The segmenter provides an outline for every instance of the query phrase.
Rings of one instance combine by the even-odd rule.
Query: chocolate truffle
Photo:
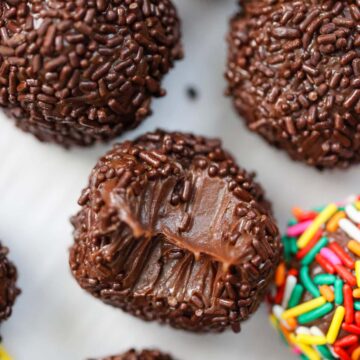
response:
[[[272,308],[271,319],[276,327],[294,351],[308,359],[360,359],[360,197],[352,197],[342,203],[332,204],[309,211],[304,211],[298,208],[294,208],[294,217],[289,223],[286,234],[283,239],[285,252],[285,262],[280,264],[276,272],[274,293],[270,297]]]
[[[301,1],[293,0],[242,0],[242,10],[232,18],[228,39],[229,45],[228,68],[226,76],[229,83],[228,92],[233,98],[236,109],[244,119],[249,129],[259,134],[270,143],[287,151],[292,158],[320,168],[346,167],[360,161],[360,57],[357,49],[360,44],[360,6],[358,1],[312,0]]]
[[[7,248],[3,246],[0,241],[0,322],[2,322],[8,318],[9,318],[12,312],[12,308],[15,302],[16,297],[19,295],[20,291],[16,286],[17,276],[17,271],[13,263],[8,260],[7,256],[9,252]]]
[[[133,349],[127,352],[120,355],[112,356],[101,359],[102,360],[171,360],[173,359],[170,355],[161,353],[160,351],[156,350],[149,350],[137,351]]]
[[[177,328],[201,332],[219,332],[231,327],[236,332],[240,331],[240,322],[247,319],[258,307],[272,278],[281,253],[281,242],[262,189],[247,172],[237,166],[233,158],[221,148],[221,141],[188,134],[158,131],[117,145],[97,163],[90,176],[89,185],[83,192],[78,203],[83,207],[73,219],[75,242],[71,250],[70,263],[73,274],[81,287],[106,303],[122,309],[145,320],[157,320]]]
[[[161,79],[182,55],[180,40],[180,25],[176,10],[170,0],[67,0],[40,1],[36,0],[5,0],[0,3],[0,104],[15,121],[18,127],[33,134],[40,140],[54,142],[64,146],[79,145],[89,145],[96,141],[111,139],[124,131],[135,127],[149,114],[152,96],[161,96],[165,94],[161,86]]]

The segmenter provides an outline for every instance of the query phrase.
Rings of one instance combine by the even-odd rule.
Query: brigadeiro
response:
[[[240,331],[240,322],[247,319],[258,307],[272,278],[280,257],[281,249],[277,228],[272,217],[262,189],[247,172],[237,166],[234,160],[222,147],[220,141],[189,134],[158,131],[117,145],[98,161],[90,176],[89,184],[80,197],[81,210],[73,219],[75,242],[71,250],[70,263],[73,274],[81,287],[107,303],[146,320],[157,320],[185,330],[204,332],[210,331],[219,332],[229,328],[236,332]]]
[[[155,350],[147,350],[137,351],[133,349],[132,349],[127,352],[120,355],[117,355],[104,358],[101,360],[173,360],[173,359],[170,355],[159,352],[161,351]]]
[[[285,261],[278,266],[275,278],[275,288],[270,299],[272,307],[271,314],[271,320],[276,328],[292,349],[296,353],[307,359],[360,359],[360,197],[351,197],[344,202],[331,204],[307,211],[295,208],[284,237]]]
[[[13,1],[7,0],[0,3],[0,105],[15,120],[18,127],[33,134],[42,141],[55,142],[64,146],[79,145],[89,145],[96,141],[110,139],[136,126],[150,113],[151,97],[162,96],[166,93],[161,87],[161,80],[174,64],[174,61],[182,57],[182,48],[180,42],[180,25],[176,10],[170,0],[87,0],[51,1],[25,0]]]
[[[360,44],[360,6],[358,1],[308,0],[304,1],[292,0],[242,0],[242,9],[232,19],[228,39],[229,45],[228,68],[226,75],[229,84],[228,92],[233,98],[235,106],[249,128],[263,137],[270,143],[287,151],[292,158],[320,168],[346,167],[360,161],[360,57],[357,49]]]
[[[8,248],[4,247],[0,241],[0,323],[9,318],[12,312],[12,308],[15,302],[17,296],[19,295],[20,291],[16,286],[17,276],[17,272],[16,268],[12,262],[8,260],[7,256],[9,251]]]

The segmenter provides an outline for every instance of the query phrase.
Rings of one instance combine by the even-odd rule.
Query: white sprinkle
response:
[[[345,207],[345,211],[348,217],[353,221],[358,224],[360,223],[360,211],[359,211],[351,204],[350,204]]]
[[[360,242],[360,229],[355,226],[350,220],[346,219],[342,219],[339,221],[339,225],[342,230],[346,232],[349,237],[359,242]]]
[[[298,336],[300,334],[311,335],[311,331],[308,327],[302,326],[298,326],[300,327],[297,327],[295,331]]]
[[[321,329],[320,328],[316,326],[312,326],[310,329],[311,335],[316,336],[325,336]]]
[[[272,309],[272,311],[274,315],[281,323],[284,327],[285,326],[289,331],[290,327],[287,322],[283,319],[282,320],[282,315],[284,311],[285,311],[283,307],[279,305],[274,305]]]
[[[286,282],[283,299],[282,303],[282,307],[285,309],[287,309],[288,304],[289,300],[294,288],[297,283],[297,280],[295,276],[291,275],[289,275],[286,280]]]

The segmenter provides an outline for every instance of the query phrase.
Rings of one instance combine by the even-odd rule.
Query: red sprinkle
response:
[[[335,253],[348,268],[353,269],[355,268],[355,263],[351,258],[338,243],[334,242],[328,245],[331,250]]]
[[[339,355],[340,359],[343,360],[351,360],[351,358],[349,354],[348,355],[347,351],[338,346],[334,346],[334,350],[337,355]]]
[[[345,331],[353,334],[360,335],[360,327],[353,324],[349,324],[343,323],[342,325],[342,329]]]
[[[284,296],[285,284],[284,284],[280,287],[279,287],[277,292],[274,298],[274,300],[275,304],[279,304],[281,303]]]
[[[300,250],[296,255],[296,256],[298,259],[302,259],[314,246],[319,240],[320,239],[322,235],[322,231],[320,230],[317,231],[317,232],[307,245],[307,246]]]
[[[354,308],[352,292],[352,288],[347,284],[346,283],[343,287],[344,300],[345,314],[345,322],[348,324],[350,324],[354,322]]]
[[[318,215],[318,213],[314,211],[304,211],[300,209],[295,209],[294,208],[293,213],[296,218],[298,222],[301,222],[315,219]]]
[[[340,277],[350,285],[352,286],[356,286],[357,282],[355,277],[344,267],[341,265],[334,265],[337,272]]]
[[[335,273],[335,269],[333,265],[321,255],[319,254],[317,254],[315,258],[316,260],[323,269],[325,271],[328,273],[333,274]]]
[[[356,324],[360,327],[360,312],[358,311],[356,312],[355,313],[355,320]]]
[[[357,343],[358,341],[358,336],[356,335],[348,335],[338,340],[334,343],[334,347],[348,347],[352,345]]]

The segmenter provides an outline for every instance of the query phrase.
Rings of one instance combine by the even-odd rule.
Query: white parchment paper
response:
[[[99,156],[110,148],[110,144],[88,149],[63,150],[56,146],[38,143],[32,136],[19,132],[1,113],[0,123],[0,237],[11,250],[11,258],[17,264],[20,276],[19,283],[23,291],[16,304],[12,318],[0,328],[6,347],[15,360],[81,360],[89,357],[117,353],[131,347],[158,347],[175,355],[178,359],[189,360],[289,359],[293,358],[268,323],[265,306],[244,326],[241,334],[195,335],[160,326],[154,323],[145,323],[99,302],[82,291],[71,277],[68,265],[68,249],[72,242],[71,227],[67,219],[78,210],[76,202],[82,188],[86,185],[89,172]],[[154,115],[135,131],[122,138],[132,138],[143,132],[160,127],[172,130],[184,130],[222,138],[225,146],[235,155],[241,165],[258,173],[258,178],[266,189],[268,196],[273,202],[276,216],[283,230],[292,205],[307,207],[343,198],[359,191],[360,166],[347,171],[320,172],[289,160],[285,154],[271,148],[255,135],[248,132],[233,110],[230,100],[222,96],[226,85],[223,76],[226,54],[225,38],[228,19],[235,9],[235,0],[176,0],[182,18],[186,57],[167,77],[164,85],[168,91],[168,96],[154,102]],[[194,86],[199,92],[199,99],[191,102],[186,95],[187,86]]]

